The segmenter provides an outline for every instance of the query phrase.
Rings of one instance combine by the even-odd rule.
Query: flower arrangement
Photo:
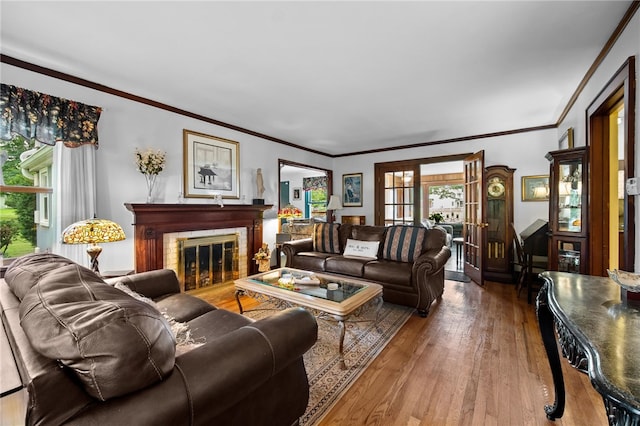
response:
[[[146,175],[158,175],[163,170],[166,163],[166,153],[161,150],[156,150],[149,148],[143,151],[136,148],[135,153],[136,163],[138,171]]]
[[[278,211],[278,218],[286,218],[288,219],[298,217],[302,217],[302,211],[298,208],[294,206],[290,205],[288,205]]]
[[[147,184],[147,202],[152,203],[152,194],[156,179],[158,174],[163,170],[166,163],[166,153],[161,150],[156,150],[149,148],[143,151],[136,148],[135,153],[135,157],[137,169],[140,173],[144,174]]]

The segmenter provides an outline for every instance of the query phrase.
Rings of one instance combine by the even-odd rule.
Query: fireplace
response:
[[[194,238],[177,238],[179,256],[178,261],[178,274],[180,282],[184,284],[184,290],[189,291],[225,283],[239,278],[240,267],[238,258],[238,234],[228,234],[218,236]]]
[[[271,209],[271,205],[228,205],[221,206],[210,204],[126,204],[126,208],[134,214],[135,242],[135,271],[141,272],[164,268],[174,269],[180,275],[178,256],[178,239],[218,238],[222,236],[238,236],[235,250],[237,254],[237,275],[241,277],[257,273],[257,265],[249,261],[262,245],[262,223],[263,211]],[[225,272],[225,279],[230,273]],[[226,256],[224,262],[229,262]]]
[[[219,285],[247,276],[249,265],[247,257],[247,228],[224,228],[181,232],[165,233],[163,237],[164,256],[163,267],[173,269],[178,277],[183,291],[187,291]]]

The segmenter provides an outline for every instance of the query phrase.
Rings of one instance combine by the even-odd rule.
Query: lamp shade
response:
[[[104,219],[89,219],[74,223],[66,228],[63,232],[63,243],[70,244],[94,244],[99,243],[120,241],[125,239],[125,234],[120,225],[112,221]]]
[[[327,206],[327,210],[338,210],[342,209],[342,205],[339,197],[335,195],[331,195]]]

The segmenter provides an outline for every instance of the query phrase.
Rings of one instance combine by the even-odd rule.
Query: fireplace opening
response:
[[[219,284],[224,284],[239,278],[239,249],[238,244],[239,234],[230,234],[195,238],[177,238],[178,248],[178,275],[184,286],[184,290],[187,291],[210,287]]]

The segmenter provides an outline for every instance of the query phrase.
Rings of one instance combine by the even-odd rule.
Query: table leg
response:
[[[243,314],[244,312],[240,299],[240,295],[244,294],[242,290],[236,290],[235,293],[235,298],[238,305],[240,314]]]
[[[555,400],[553,405],[545,405],[544,409],[548,419],[553,420],[562,417],[565,406],[565,392],[564,383],[560,360],[554,329],[554,318],[548,306],[548,285],[546,282],[539,292],[536,305],[536,311],[543,342],[549,362],[554,383]]]
[[[344,350],[345,326],[344,320],[345,319],[342,318],[338,319],[339,329],[340,327],[339,347],[340,367],[341,369],[346,370],[347,368],[346,363],[344,359]]]

